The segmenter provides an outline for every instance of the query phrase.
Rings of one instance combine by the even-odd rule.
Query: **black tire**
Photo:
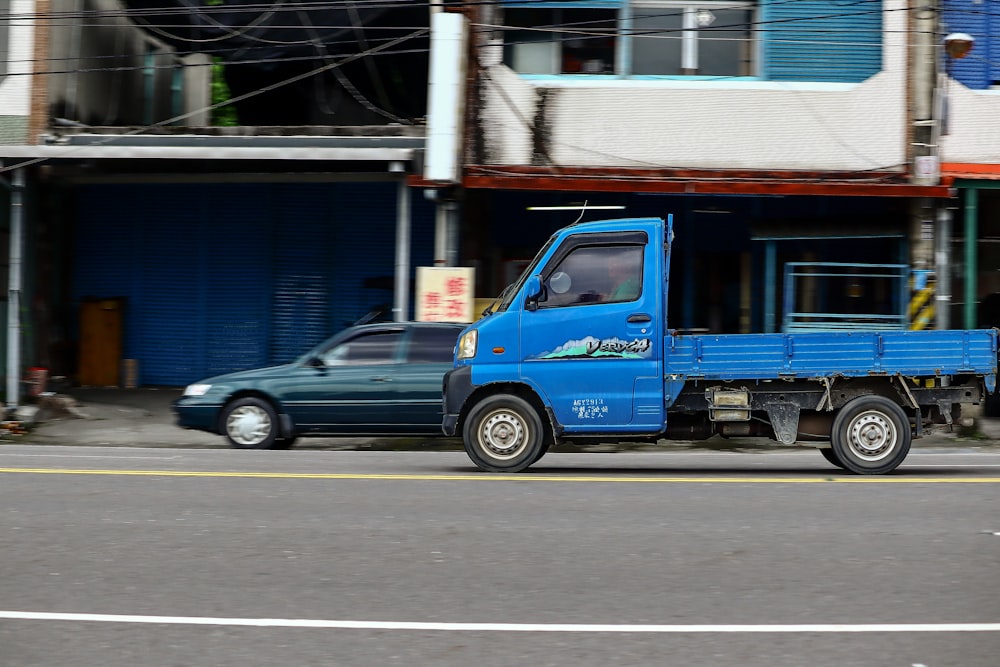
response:
[[[818,448],[818,450],[826,461],[835,466],[842,469],[846,469],[843,463],[839,458],[833,448],[829,447],[830,448]]]
[[[542,421],[535,409],[526,401],[513,395],[498,394],[486,398],[472,408],[463,428],[463,440],[466,451],[472,461],[482,470],[490,472],[519,472],[527,468],[543,454],[544,435]]]
[[[278,423],[277,414],[273,406],[268,402],[259,398],[247,397],[230,402],[225,408],[222,417],[222,430],[226,439],[233,448],[246,449],[275,449],[278,441]]]
[[[287,450],[292,448],[298,437],[292,436],[293,437],[286,438],[276,439],[272,449],[279,450]]]
[[[532,462],[531,465],[538,462],[548,451],[550,447],[550,444],[547,439],[543,443],[538,452],[535,458]]]
[[[841,462],[845,469],[858,474],[886,474],[900,465],[907,456],[911,443],[911,431],[908,417],[899,405],[884,396],[870,395],[856,398],[847,403],[838,413],[834,420],[831,433],[832,452]]]

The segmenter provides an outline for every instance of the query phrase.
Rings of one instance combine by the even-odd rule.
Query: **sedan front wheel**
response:
[[[231,447],[245,449],[273,449],[278,447],[278,422],[276,410],[269,402],[258,398],[249,397],[236,400],[227,405],[223,413],[224,434]]]

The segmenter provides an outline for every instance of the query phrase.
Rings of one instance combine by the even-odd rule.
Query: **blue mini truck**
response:
[[[443,381],[444,434],[461,436],[470,459],[483,471],[516,472],[528,468],[558,441],[648,441],[705,439],[714,435],[768,438],[781,445],[814,446],[833,465],[858,474],[887,474],[906,458],[912,441],[934,425],[952,425],[963,404],[977,404],[996,389],[997,329],[908,331],[848,330],[774,334],[685,334],[669,328],[667,313],[672,219],[642,218],[581,223],[556,231],[525,271],[459,339],[454,366]]]

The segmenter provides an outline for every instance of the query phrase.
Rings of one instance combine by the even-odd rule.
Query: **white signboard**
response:
[[[415,316],[417,321],[460,322],[471,322],[475,319],[473,315],[474,295],[474,267],[417,267],[416,284],[416,295],[417,299]]]

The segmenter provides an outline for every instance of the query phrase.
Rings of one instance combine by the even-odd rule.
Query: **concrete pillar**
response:
[[[952,291],[951,268],[952,211],[945,206],[941,206],[937,212],[937,223],[935,237],[935,271],[936,279],[935,307],[936,319],[935,324],[937,329],[951,329],[951,313]]]
[[[964,244],[965,266],[963,327],[967,329],[976,328],[978,319],[978,255],[977,251],[978,237],[978,190],[974,187],[969,187],[966,191],[964,214],[965,239]]]
[[[9,270],[8,284],[7,327],[6,411],[9,418],[17,410],[20,396],[21,352],[21,329],[20,322],[22,273],[24,169],[14,169],[12,180],[10,212]]]
[[[411,261],[410,260],[411,231],[410,208],[410,191],[406,183],[406,177],[401,164],[394,163],[390,166],[390,170],[401,174],[397,187],[397,219],[395,269],[393,314],[393,321],[406,321],[409,317],[409,304]]]

